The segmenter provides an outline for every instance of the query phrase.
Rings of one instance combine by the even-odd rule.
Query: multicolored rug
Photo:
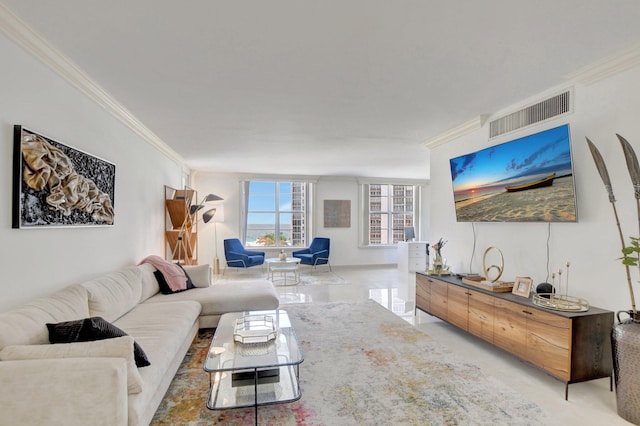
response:
[[[545,413],[535,404],[530,402],[495,378],[484,375],[477,366],[470,363],[373,301],[355,303],[303,304],[284,306],[293,324],[305,358],[300,367],[301,399],[293,403],[260,407],[258,411],[259,425],[531,425],[545,424]],[[242,425],[254,423],[254,409],[211,411],[205,407],[209,380],[202,367],[214,330],[201,330],[196,342],[192,345],[155,416],[151,425]]]

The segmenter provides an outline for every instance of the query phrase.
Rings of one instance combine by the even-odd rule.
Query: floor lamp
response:
[[[214,261],[214,274],[219,276],[220,272],[220,268],[218,255],[217,250],[218,246],[217,245],[217,223],[221,223],[224,222],[224,204],[215,205],[216,211],[215,215],[212,219],[214,226],[214,248],[215,252]]]

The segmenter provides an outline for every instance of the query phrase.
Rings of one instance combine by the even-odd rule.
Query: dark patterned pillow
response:
[[[187,280],[187,285],[186,289],[188,290],[191,289],[196,288],[196,287],[189,276],[184,268],[178,262],[178,266],[181,268],[185,275]]]
[[[157,271],[154,271],[154,275],[158,283],[160,291],[163,294],[172,294],[174,293],[169,286],[165,279],[163,274],[159,270],[155,270]]]
[[[62,343],[84,342],[107,339],[117,337],[126,336],[127,334],[116,326],[108,322],[101,317],[92,317],[79,320],[56,323],[47,323],[46,325],[49,331],[49,339],[51,344]],[[150,365],[146,355],[137,342],[134,342],[134,354],[135,362],[137,367],[142,367]]]
[[[197,287],[193,283],[189,276],[181,265],[176,264],[181,268],[185,274],[187,280],[186,285],[186,289],[182,289],[174,291],[170,287],[161,271],[158,270],[154,271],[154,275],[158,283],[160,290],[161,294],[172,294],[177,293],[191,289]]]

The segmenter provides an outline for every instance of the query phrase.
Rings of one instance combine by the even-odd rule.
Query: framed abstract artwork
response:
[[[324,200],[324,227],[343,227],[350,228],[351,208],[351,200]]]
[[[14,125],[12,228],[72,227],[79,226],[107,226],[114,225],[115,165],[111,163],[27,129],[19,125]]]

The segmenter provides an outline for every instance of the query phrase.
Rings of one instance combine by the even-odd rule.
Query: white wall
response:
[[[376,265],[397,263],[397,250],[394,246],[378,247],[361,247],[359,243],[358,230],[360,219],[358,214],[359,188],[358,182],[355,178],[345,177],[319,177],[316,186],[314,200],[313,235],[331,238],[331,248],[330,261],[332,265]],[[209,192],[224,197],[225,223],[217,224],[218,252],[222,268],[224,260],[223,239],[228,238],[238,238],[240,228],[240,176],[224,174],[197,173],[192,184],[202,198]],[[351,200],[351,228],[325,228],[323,214],[324,200]],[[199,263],[210,263],[214,256],[213,242],[214,238],[214,230],[211,224],[199,226]],[[428,185],[423,185],[422,212],[428,212],[429,190]],[[421,238],[428,239],[428,221],[425,220]],[[429,216],[423,214],[423,219]]]
[[[0,210],[0,238],[1,286],[0,312],[41,295],[52,292],[57,289],[139,261],[148,254],[163,254],[164,208],[164,184],[180,186],[182,166],[171,160],[138,136],[44,65],[0,34],[0,55],[2,62],[0,69],[0,186],[4,201],[4,208]],[[11,229],[13,130],[14,124],[20,124],[60,142],[87,152],[116,164],[115,225],[110,227],[47,229]]]
[[[575,84],[574,114],[488,142],[488,125],[473,133],[431,150],[431,235],[435,238],[442,236],[449,241],[442,252],[455,271],[469,272],[473,240],[472,224],[468,223],[457,223],[455,217],[449,159],[514,138],[569,122],[571,131],[574,172],[578,202],[578,223],[551,223],[550,254],[550,271],[566,270],[565,263],[570,260],[569,294],[587,299],[592,305],[614,310],[626,310],[631,308],[624,269],[616,259],[620,256],[620,244],[610,203],[585,141],[585,135],[598,146],[608,166],[612,181],[625,236],[638,235],[638,222],[632,188],[621,148],[614,134],[619,133],[631,142],[640,156],[640,122],[637,115],[640,110],[640,66],[589,86]],[[501,249],[505,257],[505,271],[502,280],[513,280],[515,276],[532,276],[535,285],[547,279],[546,254],[547,224],[533,223],[477,223],[475,227],[477,235],[477,246],[473,260],[473,272],[481,273],[482,256],[486,247],[495,246]],[[639,276],[636,269],[633,274],[637,295],[640,299]],[[521,105],[515,105],[509,110],[517,110]]]

